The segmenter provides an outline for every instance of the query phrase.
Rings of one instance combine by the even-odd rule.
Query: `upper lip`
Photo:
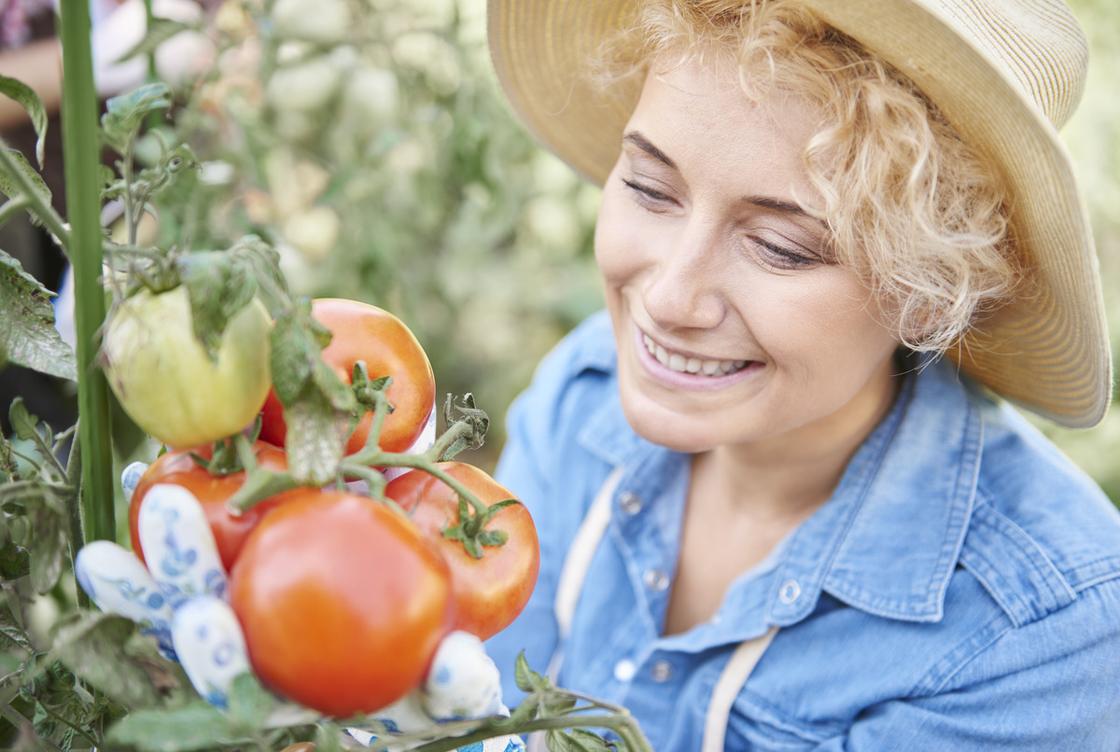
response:
[[[638,328],[642,335],[650,337],[656,345],[660,345],[665,349],[681,355],[687,358],[695,358],[704,361],[727,361],[731,362],[746,361],[751,360],[746,358],[732,357],[719,357],[703,354],[673,345],[668,344],[658,337],[651,334],[639,325]]]

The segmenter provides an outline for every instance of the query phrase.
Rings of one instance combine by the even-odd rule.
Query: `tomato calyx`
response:
[[[214,476],[222,477],[250,469],[257,465],[252,447],[259,437],[261,421],[259,415],[252,427],[243,433],[221,439],[211,444],[209,458],[197,452],[190,452],[190,456],[196,464]]]
[[[521,503],[516,499],[506,499],[492,504],[483,512],[476,511],[471,514],[468,499],[459,494],[459,524],[444,528],[441,532],[444,538],[460,542],[471,557],[481,559],[484,554],[482,546],[496,547],[506,544],[509,535],[503,530],[486,530],[486,526],[500,510],[512,505]]]

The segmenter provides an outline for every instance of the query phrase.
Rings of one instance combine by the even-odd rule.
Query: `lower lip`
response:
[[[662,384],[683,389],[712,391],[726,388],[750,378],[761,372],[765,366],[762,362],[752,361],[739,371],[717,377],[686,373],[673,370],[662,364],[649,352],[644,343],[642,331],[635,325],[635,347],[639,360],[649,375]]]

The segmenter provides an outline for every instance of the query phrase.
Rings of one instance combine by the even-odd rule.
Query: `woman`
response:
[[[506,676],[518,650],[564,685],[625,704],[658,749],[985,750],[1117,750],[1120,742],[1120,516],[1101,491],[999,397],[1070,426],[1093,426],[1107,409],[1111,379],[1100,286],[1088,227],[1056,128],[1072,111],[1084,78],[1085,42],[1069,11],[1058,0],[619,1],[489,0],[490,44],[499,79],[519,115],[544,144],[604,190],[594,244],[608,310],[587,320],[549,355],[512,409],[498,478],[530,506],[541,534],[542,570],[533,600],[516,623],[487,646]]]

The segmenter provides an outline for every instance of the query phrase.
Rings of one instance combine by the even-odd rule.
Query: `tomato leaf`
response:
[[[230,320],[253,299],[258,288],[249,268],[225,252],[201,252],[185,255],[180,262],[180,273],[189,295],[194,334],[203,345],[211,359],[216,361],[223,334]]]
[[[44,161],[45,136],[48,124],[48,118],[44,105],[36,92],[26,84],[16,79],[0,75],[0,93],[9,97],[24,107],[31,119],[36,135],[35,155],[38,163],[42,168]]]
[[[52,293],[33,277],[24,271],[18,260],[0,250],[0,351],[12,362],[42,373],[75,381],[77,376],[76,360],[73,350],[62,339],[54,325],[54,310],[50,300]]]
[[[523,650],[518,655],[515,664],[515,681],[519,689],[526,693],[550,689],[552,684],[546,677],[534,671],[530,668]]]
[[[39,419],[30,413],[22,399],[17,397],[9,406],[9,421],[18,439],[25,441],[32,441],[37,434],[36,427]]]
[[[546,746],[553,752],[609,752],[614,748],[599,735],[584,729],[571,729],[569,730],[551,730],[546,733]]]
[[[260,298],[274,319],[279,317],[285,311],[291,308],[290,296],[286,281],[280,269],[280,257],[278,252],[256,235],[246,235],[237,241],[227,252],[250,270],[258,285]]]
[[[123,154],[144,120],[149,114],[170,108],[171,104],[170,88],[164,83],[148,83],[126,94],[110,98],[106,104],[107,111],[101,118],[103,136],[106,142],[117,151]]]
[[[340,740],[341,738],[341,730],[336,726],[328,722],[321,722],[317,728],[315,742],[315,748],[316,752],[341,752],[342,748]]]
[[[125,746],[155,752],[185,752],[217,748],[237,742],[239,737],[231,728],[225,716],[215,708],[202,702],[197,702],[172,710],[142,710],[133,712],[110,728],[107,739],[111,746]]]
[[[29,552],[9,538],[0,549],[0,578],[9,582],[30,574],[30,559]]]
[[[127,708],[142,708],[153,704],[157,696],[148,673],[129,656],[125,649],[125,643],[137,629],[136,625],[124,617],[96,612],[86,612],[75,622],[62,627],[57,634],[51,656],[59,660],[77,676]]]
[[[50,205],[51,193],[43,178],[30,164],[21,152],[13,149],[6,150],[15,163],[17,169],[31,184],[36,195],[46,204]],[[0,192],[12,199],[21,195],[25,192],[15,176],[7,171],[6,167],[0,165]],[[34,214],[29,214],[34,224],[40,224]]]
[[[231,728],[241,733],[251,734],[262,728],[269,715],[277,704],[275,698],[265,690],[251,673],[244,673],[234,679],[228,697],[228,718]]]
[[[290,473],[300,484],[322,486],[334,480],[344,451],[346,439],[347,415],[337,412],[322,394],[313,389],[308,389],[300,398],[284,408],[284,417],[287,428],[286,445]]]
[[[37,593],[44,594],[54,587],[62,572],[67,551],[67,533],[64,516],[44,504],[37,510],[34,517],[34,533],[30,541],[30,573],[32,586]]]

